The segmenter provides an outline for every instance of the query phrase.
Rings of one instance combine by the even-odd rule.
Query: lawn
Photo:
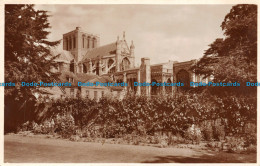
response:
[[[10,163],[256,163],[256,154],[238,154],[222,152],[216,152],[193,148],[194,149],[186,148],[172,148],[174,147],[163,148],[148,146],[142,146],[100,143],[84,142],[74,142],[67,140],[33,136],[25,136],[13,134],[9,135],[5,135],[4,148],[4,161]]]

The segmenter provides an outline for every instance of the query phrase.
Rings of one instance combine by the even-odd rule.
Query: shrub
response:
[[[193,124],[192,126],[191,124],[191,128],[190,126],[185,133],[185,138],[186,138],[192,141],[192,143],[198,143],[196,144],[200,143],[200,142],[202,138],[202,134],[200,128],[196,126]]]
[[[252,123],[249,123],[245,125],[245,142],[246,146],[255,145],[256,145],[257,141],[257,132],[256,125]]]
[[[227,137],[226,141],[227,151],[229,152],[236,153],[240,153],[244,151],[245,150],[245,146],[243,138],[239,137],[235,137],[233,136],[231,137]]]
[[[220,141],[223,140],[224,140],[225,136],[225,126],[223,125],[215,125],[214,128],[214,134],[216,139]]]
[[[250,133],[246,134],[244,138],[245,138],[245,146],[248,147],[252,145],[256,145],[257,143],[257,133]]]
[[[252,144],[247,147],[246,148],[245,153],[256,153],[257,151],[257,146]]]
[[[19,127],[18,131],[28,131],[29,130],[30,122],[28,121],[24,123]]]
[[[33,128],[34,132],[39,133],[51,133],[54,131],[66,139],[76,134],[76,129],[80,129],[82,132],[77,134],[82,137],[101,138],[120,138],[132,142],[135,135],[137,141],[159,144],[166,141],[168,145],[172,145],[176,143],[182,143],[186,140],[195,143],[199,143],[203,136],[205,140],[211,141],[213,137],[218,140],[222,140],[229,133],[238,129],[244,120],[255,122],[254,117],[242,111],[249,108],[251,112],[255,111],[252,101],[250,107],[242,107],[245,100],[237,100],[223,96],[223,99],[218,96],[211,96],[210,92],[190,93],[186,93],[173,96],[150,97],[129,95],[121,100],[112,99],[107,97],[101,98],[98,102],[88,99],[65,99],[49,102],[48,107],[40,106],[45,110],[38,110],[41,118]],[[246,146],[257,143],[255,135],[250,135],[254,131],[246,135]],[[170,132],[176,136],[168,136],[164,139],[159,133],[163,131]],[[25,131],[31,128],[27,124],[23,127]],[[52,118],[54,122],[54,127],[49,127],[52,122]],[[213,124],[212,121],[218,119],[217,123]],[[210,96],[205,99],[205,95]],[[222,119],[226,120],[224,123]],[[195,123],[200,125],[196,126]],[[147,140],[142,140],[144,138]]]
[[[69,138],[76,133],[76,128],[75,124],[74,119],[71,115],[67,114],[62,114],[64,115],[57,114],[55,120],[55,131],[59,134],[64,138]]]
[[[213,130],[212,123],[208,122],[209,121],[204,121],[201,126],[201,131],[203,135],[205,140],[210,141],[213,139]]]

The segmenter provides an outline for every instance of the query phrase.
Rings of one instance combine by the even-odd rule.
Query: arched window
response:
[[[120,66],[121,71],[122,71],[126,70],[130,68],[130,60],[129,62],[128,58],[124,57],[126,58],[123,58],[123,59]]]
[[[69,49],[73,48],[72,47],[72,40],[73,39],[69,38]]]
[[[76,48],[76,37],[73,37],[73,48]]]
[[[114,62],[114,60],[110,59],[108,61],[108,68],[111,67],[111,66]]]
[[[83,73],[87,73],[87,67],[83,62]]]
[[[108,62],[108,68],[109,68],[113,65],[114,61],[115,60],[109,59]],[[115,67],[113,67],[107,72],[110,74],[115,72]]]
[[[96,65],[96,75],[97,75],[101,74],[99,72],[99,63],[100,65],[99,60]]]
[[[70,39],[66,38],[66,50],[69,50],[69,40]]]
[[[96,38],[93,38],[92,47],[95,48],[96,46]]]
[[[177,89],[185,90],[189,89],[190,85],[190,76],[189,74],[186,70],[182,69],[177,73],[176,78],[177,76],[177,82],[185,83],[184,84],[184,86],[177,87],[179,88]]]
[[[151,87],[151,94],[154,95],[158,95],[159,93],[159,87],[156,85],[152,86]],[[153,79],[152,78],[151,83],[156,82],[157,84],[157,80]]]
[[[90,48],[90,37],[88,37],[87,40],[87,48]]]
[[[73,59],[70,63],[70,71],[73,72],[74,72],[75,66],[74,60]]]

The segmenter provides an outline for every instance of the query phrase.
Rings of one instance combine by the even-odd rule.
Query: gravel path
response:
[[[115,144],[107,144],[83,142],[73,142],[66,140],[47,138],[32,137],[17,135],[5,135],[4,152],[4,161],[11,163],[170,163],[226,163],[224,162],[233,163],[243,163],[256,162],[256,154],[244,155],[246,154],[234,154],[222,152],[211,152],[204,150],[172,148],[161,148],[146,146],[123,145]]]

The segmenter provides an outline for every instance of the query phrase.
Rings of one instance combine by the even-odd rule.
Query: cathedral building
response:
[[[63,88],[59,94],[56,90],[55,93],[56,97],[61,96],[70,96],[75,97],[79,96],[84,97],[88,97],[97,99],[106,94],[113,95],[120,97],[129,92],[139,95],[146,95],[150,96],[152,95],[167,94],[171,95],[178,91],[180,87],[172,86],[134,86],[134,82],[143,83],[165,83],[183,82],[187,85],[191,81],[197,82],[201,80],[201,78],[190,71],[189,67],[197,62],[194,60],[183,62],[169,61],[165,63],[155,64],[150,64],[150,59],[146,57],[141,59],[141,66],[135,66],[135,48],[133,40],[129,46],[125,38],[125,32],[121,40],[118,36],[116,41],[110,43],[102,46],[100,46],[100,36],[84,32],[80,27],[76,27],[76,29],[65,34],[63,34],[63,50],[60,52],[56,50],[51,50],[54,55],[59,54],[59,57],[54,60],[58,63],[58,67],[51,70],[61,73],[61,80],[65,82],[71,82],[73,86],[68,88]],[[81,86],[81,87],[77,86],[77,82],[97,82],[95,81],[104,82],[127,83],[128,86],[122,87]]]

